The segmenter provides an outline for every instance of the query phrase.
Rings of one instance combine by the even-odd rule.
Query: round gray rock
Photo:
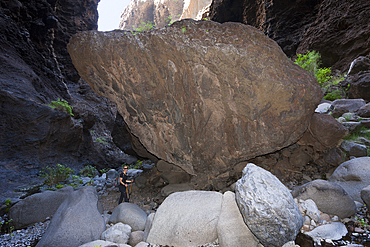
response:
[[[282,246],[287,242],[295,240],[296,236],[303,225],[303,219],[297,205],[289,191],[276,177],[269,172],[249,162],[243,170],[243,177],[237,181],[235,189],[236,193],[236,200],[244,220],[248,227],[264,246]]]
[[[153,244],[166,245],[180,247],[197,246],[209,243],[215,241],[217,238],[216,226],[221,212],[222,194],[217,192],[205,191],[187,191],[185,192],[176,192],[167,197],[158,209],[154,217],[151,229],[146,241]]]
[[[16,229],[20,229],[39,222],[46,220],[47,217],[52,217],[64,200],[69,194],[73,192],[73,187],[69,186],[56,191],[45,191],[41,193],[34,194],[17,203],[9,209],[9,218],[13,219],[13,223]]]
[[[334,172],[329,179],[329,181],[337,184],[344,188],[344,189],[354,200],[358,201],[362,201],[360,193],[362,189],[370,185],[370,157],[363,157],[359,158],[352,159],[343,163],[339,166],[337,168]]]
[[[293,190],[292,193],[293,197],[295,198],[304,200],[311,199],[315,202],[318,209],[322,212],[333,215],[336,215],[341,218],[345,218],[354,215],[356,212],[356,206],[352,198],[340,185],[324,180],[315,180],[313,181],[298,187]]]
[[[108,223],[112,223],[115,224],[121,222],[125,224],[127,224],[132,227],[132,231],[142,231],[145,229],[145,225],[147,217],[147,215],[138,205],[130,203],[125,202],[120,204],[113,210],[113,211]]]
[[[124,244],[128,243],[130,236],[131,232],[131,228],[129,225],[119,222],[106,230],[102,233],[101,238],[102,240],[109,241],[120,244]]]

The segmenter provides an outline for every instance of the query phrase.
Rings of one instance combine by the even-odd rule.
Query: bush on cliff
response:
[[[334,77],[330,67],[328,68],[320,68],[321,62],[321,56],[319,52],[315,51],[308,51],[305,55],[297,54],[297,58],[294,63],[298,65],[304,69],[316,78],[321,87],[324,94],[324,99],[331,100],[339,99],[346,95],[346,91],[341,88],[337,85],[345,78],[340,75]]]
[[[66,112],[72,116],[73,118],[74,114],[72,112],[73,107],[69,105],[67,101],[63,99],[61,100],[60,101],[59,97],[57,101],[51,101],[51,103],[47,104],[50,107],[57,110]]]

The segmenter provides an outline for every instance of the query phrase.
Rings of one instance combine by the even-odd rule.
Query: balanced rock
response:
[[[303,225],[303,219],[298,207],[288,189],[273,175],[269,172],[249,162],[243,170],[243,177],[237,181],[235,189],[236,200],[244,220],[244,221],[252,232],[264,246],[282,246],[286,243],[295,239],[300,230]]]
[[[147,219],[147,215],[138,205],[131,203],[124,202],[120,204],[113,210],[113,211],[108,223],[112,223],[115,224],[120,222],[129,225],[132,229],[132,231],[144,230],[145,228],[145,224]]]
[[[208,174],[216,173],[221,169],[256,156],[276,151],[297,141],[306,129],[313,113],[322,96],[321,90],[315,79],[290,60],[286,56],[275,42],[253,27],[238,23],[218,23],[210,21],[196,21],[187,19],[177,22],[168,27],[146,32],[134,33],[122,31],[102,32],[94,31],[80,32],[71,39],[68,48],[72,61],[82,78],[86,80],[97,94],[107,97],[111,101],[117,103],[117,108],[133,135],[137,137],[148,151],[157,157],[180,167],[190,174]]]

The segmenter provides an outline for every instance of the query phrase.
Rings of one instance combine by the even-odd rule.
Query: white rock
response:
[[[328,239],[333,240],[339,240],[348,233],[346,226],[342,223],[338,222],[332,222],[334,223],[319,226],[309,232],[306,232],[305,234],[312,237],[313,238],[315,242],[319,242],[322,240]]]
[[[103,240],[109,241],[120,244],[126,244],[128,241],[130,237],[131,232],[131,228],[129,225],[121,223],[117,223],[102,233],[101,238]]]

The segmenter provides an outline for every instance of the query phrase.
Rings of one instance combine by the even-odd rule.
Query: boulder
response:
[[[296,188],[291,192],[294,198],[305,200],[312,199],[315,203],[320,211],[329,214],[338,216],[342,218],[350,217],[356,213],[356,207],[354,202],[351,196],[340,186],[334,183],[318,179],[303,185]]]
[[[153,244],[166,245],[180,247],[196,246],[206,244],[215,241],[217,238],[217,232],[216,227],[221,212],[222,194],[217,192],[205,191],[188,191],[174,193],[168,196],[159,207],[155,215],[152,226],[146,241]]]
[[[366,145],[364,145],[348,141],[343,141],[340,146],[341,149],[345,151],[345,152],[348,156],[361,157],[366,157],[367,155],[367,149]]]
[[[49,217],[51,218],[68,195],[73,192],[73,188],[69,186],[56,191],[45,191],[41,193],[34,194],[20,201],[10,208],[8,215],[9,219],[13,219],[13,222],[15,229],[19,229],[24,228],[35,223],[40,222],[45,220]]]
[[[332,148],[338,145],[343,137],[346,133],[346,129],[339,123],[335,119],[332,115],[315,113],[312,117],[310,124],[307,130],[302,137],[297,143],[303,146],[303,145],[315,147],[313,148],[318,151],[322,151],[328,148]]]
[[[370,101],[370,71],[364,71],[352,76],[348,76],[346,79],[345,83],[349,83],[348,97],[352,99],[356,99],[360,98],[363,99],[368,102]]]
[[[180,192],[192,190],[195,188],[191,185],[193,184],[186,183],[182,183],[184,184],[171,184],[167,185],[161,189],[161,195],[164,197],[166,197],[173,193],[178,192]]]
[[[54,215],[47,229],[41,239],[36,246],[41,247],[55,246],[64,247],[76,247],[89,242],[100,239],[101,234],[105,229],[105,222],[98,209],[98,196],[95,188],[91,186],[87,186],[70,194],[62,203]]]
[[[362,189],[370,185],[370,157],[360,157],[362,158],[357,158],[349,160],[343,163],[338,167],[336,169],[329,179],[329,181],[339,185],[355,200],[362,202],[360,194]]]
[[[305,215],[310,216],[308,217],[316,222],[319,222],[320,218],[320,212],[317,207],[316,203],[311,199],[308,199],[299,204],[299,209],[302,215]]]
[[[247,225],[244,223],[243,218],[237,205],[235,199],[235,194],[229,191],[224,193],[222,203],[221,213],[217,225],[217,233],[218,237],[219,245],[223,247],[232,247],[241,246],[256,247],[260,244],[258,240],[249,229]]]
[[[124,202],[120,204],[113,210],[113,211],[108,223],[112,223],[115,224],[120,222],[129,225],[132,229],[132,231],[139,231],[137,230],[143,231],[145,228],[145,223],[147,219],[147,215],[138,205],[131,203]]]
[[[369,103],[365,105],[360,108],[357,113],[359,117],[368,118],[370,117],[370,103]]]
[[[290,241],[293,241],[296,237],[303,224],[303,220],[298,207],[288,189],[273,175],[269,172],[249,162],[243,170],[243,177],[236,182],[235,190],[236,196],[236,201],[243,217],[244,221],[255,236],[256,236],[263,246],[281,246]]]
[[[177,22],[166,28],[137,33],[120,31],[104,32],[91,31],[78,33],[71,39],[68,47],[73,63],[81,75],[99,95],[103,95],[113,102],[117,103],[117,109],[132,132],[149,152],[157,157],[180,167],[190,174],[216,175],[218,171],[241,161],[278,150],[297,141],[306,129],[313,113],[322,97],[321,89],[313,77],[286,57],[277,44],[253,27],[237,23],[226,23],[222,24],[210,21],[196,21],[187,19]]]
[[[320,103],[315,110],[316,113],[327,113],[332,110],[332,106],[331,103],[325,102],[321,103]]]
[[[307,232],[305,232],[305,234],[313,238],[314,241],[320,243],[321,241],[326,239],[331,240],[339,240],[343,237],[348,233],[348,231],[346,227],[343,223],[339,222],[333,222],[333,223],[322,225],[317,227],[311,231]]]
[[[129,241],[129,245],[132,246],[136,246],[136,245],[144,240],[144,232],[142,231],[135,231],[131,233]]]
[[[131,232],[131,228],[129,225],[119,222],[106,230],[102,233],[101,238],[102,240],[109,241],[119,244],[127,244],[129,240]]]
[[[334,101],[333,100],[332,106],[333,104],[334,108],[332,111],[332,116],[335,117],[339,117],[343,115],[345,113],[351,112],[355,112],[359,110],[362,106],[366,105],[366,104],[365,100],[361,99],[338,99]]]
[[[370,185],[366,187],[361,190],[361,197],[363,201],[363,203],[364,201],[366,205],[370,205]]]

